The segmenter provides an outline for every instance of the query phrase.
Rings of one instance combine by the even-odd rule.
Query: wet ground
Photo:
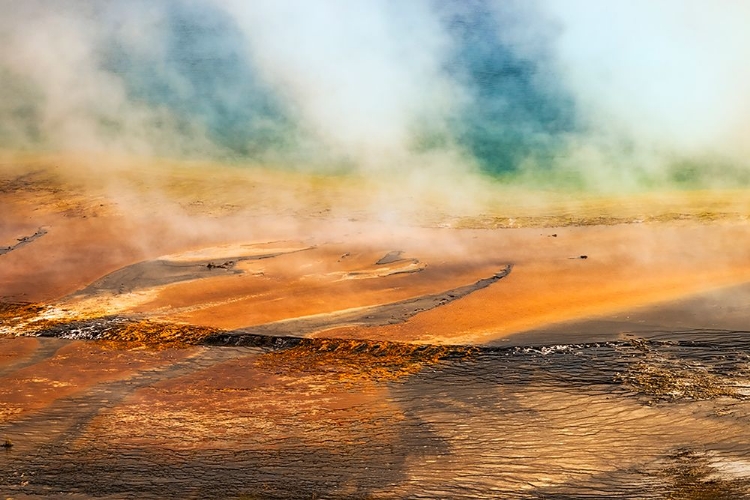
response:
[[[0,186],[0,498],[288,498],[727,499],[750,498],[750,337],[747,312],[750,284],[750,190],[585,197],[563,193],[488,192],[486,203],[461,213],[445,208],[441,196],[425,193],[419,210],[395,225],[369,181],[284,175],[259,169],[132,166],[100,184],[77,165],[80,159],[42,159],[2,167]]]
[[[13,445],[0,453],[0,491],[13,498],[62,495],[66,498],[575,498],[750,498],[750,333],[725,331],[672,333],[653,340],[626,338],[611,342],[533,347],[461,348],[314,339],[260,347],[192,347],[181,349],[126,349],[95,341],[74,341],[51,338],[2,339],[0,396],[6,404],[0,416],[0,436]],[[85,364],[86,374],[76,373]]]

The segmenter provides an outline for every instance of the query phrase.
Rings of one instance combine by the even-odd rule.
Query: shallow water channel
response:
[[[515,499],[646,498],[680,499],[750,498],[750,333],[724,331],[691,331],[605,342],[526,347],[466,348],[415,351],[396,344],[316,341],[300,346],[191,347],[185,350],[124,350],[96,342],[41,338],[0,366],[0,436],[14,445],[0,452],[0,490],[11,499],[65,494],[67,498],[504,498]],[[2,339],[6,351],[30,339]],[[70,377],[84,370],[86,383]]]

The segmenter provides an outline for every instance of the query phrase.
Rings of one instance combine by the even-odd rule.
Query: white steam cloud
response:
[[[4,133],[3,144],[12,147],[29,147],[35,142],[44,148],[146,155],[152,153],[157,145],[160,151],[173,153],[212,147],[203,139],[200,124],[178,124],[168,109],[139,102],[130,98],[120,76],[102,68],[98,51],[111,28],[96,2],[62,0],[57,2],[29,0],[22,2],[5,1],[0,4],[4,14],[0,18],[0,35],[2,42],[0,53],[0,97],[0,130]],[[130,32],[123,42],[136,44],[150,36],[147,32]],[[121,35],[133,19],[119,21]],[[148,26],[148,20],[141,17],[137,21]],[[146,10],[139,9],[139,14],[148,14]]]
[[[412,186],[448,178],[447,184],[493,162],[480,146],[505,140],[509,147],[532,136],[533,144],[556,144],[545,156],[533,150],[508,168],[522,174],[525,170],[581,174],[593,185],[668,181],[675,160],[731,164],[731,172],[749,176],[750,120],[750,34],[746,27],[750,5],[734,1],[669,0],[618,2],[567,0],[453,2],[433,0],[397,1],[206,0],[161,2],[64,0],[0,1],[0,131],[2,147],[192,156],[257,155],[265,148],[272,153],[298,149],[314,163],[337,158],[364,173],[400,171]],[[550,119],[530,103],[522,115],[515,112],[488,114],[490,118],[473,124],[472,133],[485,134],[482,144],[468,136],[461,122],[473,119],[468,109],[510,109],[547,85],[558,87],[574,112],[575,124],[556,129],[528,125]],[[189,73],[191,65],[203,63],[220,53],[225,73],[213,82],[209,68],[200,79]],[[175,29],[205,45],[181,55],[168,37]],[[175,28],[170,23],[178,13],[191,9],[196,26]],[[206,17],[215,19],[212,36],[201,35]],[[457,34],[456,26],[480,33],[472,38]],[[232,85],[221,83],[232,75],[231,64],[237,64],[237,77]],[[114,65],[108,59],[117,51],[128,56]],[[470,60],[474,52],[484,54],[479,62]],[[459,17],[474,10],[480,15]]]
[[[248,47],[263,74],[283,96],[292,102],[306,126],[328,145],[366,167],[377,165],[384,158],[399,160],[410,147],[415,128],[444,120],[460,101],[460,91],[441,72],[441,58],[450,42],[430,9],[430,2],[420,1],[404,3],[334,0],[313,4],[301,1],[270,1],[248,2],[227,0],[222,3],[232,14],[247,36]]]
[[[745,139],[750,131],[750,33],[746,28],[746,20],[750,18],[750,4],[728,0],[712,2],[698,0],[672,0],[616,2],[600,2],[584,0],[543,0],[540,10],[560,23],[562,30],[555,47],[561,74],[588,122],[589,135],[576,139],[578,145],[597,146],[599,156],[616,151],[615,140],[631,141],[628,161],[637,164],[630,168],[664,169],[664,157],[703,158],[712,157],[747,168],[750,143]]]

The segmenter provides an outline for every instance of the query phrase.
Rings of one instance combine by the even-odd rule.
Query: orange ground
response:
[[[441,343],[486,343],[565,320],[583,320],[680,299],[702,291],[750,281],[748,192],[710,192],[622,197],[573,197],[545,192],[528,198],[504,190],[505,198],[452,215],[421,199],[423,213],[397,218],[383,210],[370,186],[355,179],[323,178],[253,169],[164,167],[129,169],[103,176],[70,170],[72,160],[44,160],[0,166],[0,439],[9,440],[3,453],[3,483],[16,499],[51,493],[149,491],[154,498],[202,496],[219,491],[258,499],[308,482],[309,498],[330,490],[343,497],[444,496],[446,477],[460,492],[539,491],[541,496],[581,480],[585,492],[626,489],[653,476],[665,483],[670,497],[742,497],[750,468],[741,437],[746,435],[748,375],[741,369],[729,376],[706,375],[712,368],[653,344],[654,352],[626,342],[609,350],[609,361],[582,349],[556,360],[532,353],[515,359],[476,355],[480,349],[385,343],[381,340]],[[311,339],[289,349],[185,347],[211,330],[190,325],[232,329],[308,317],[335,320],[310,336],[374,339],[372,343]],[[511,274],[485,287],[386,327],[335,323],[340,313],[453,290],[492,276],[512,263]],[[34,324],[51,325],[106,315],[123,315],[139,320],[109,328],[114,343],[9,336],[33,332]],[[658,399],[648,386],[673,396],[675,386],[686,391],[697,384],[709,400]],[[169,263],[124,274],[121,282],[95,288],[102,278],[137,263]],[[175,269],[189,269],[190,280],[153,285]],[[566,343],[564,336],[541,332],[533,341]],[[399,250],[403,259],[377,265],[378,259]],[[743,324],[746,299],[743,294],[734,303]],[[226,269],[206,266],[245,257]],[[22,242],[42,227],[47,233],[27,243]],[[179,496],[179,487],[207,489]]]
[[[558,193],[545,207],[536,197],[533,204],[511,205],[518,198],[486,207],[485,213],[452,218],[436,211],[417,220],[378,220],[367,185],[254,170],[212,168],[210,176],[204,170],[169,167],[152,176],[123,175],[119,181],[85,181],[87,175],[69,176],[40,159],[35,165],[16,163],[0,172],[0,247],[13,245],[17,239],[44,227],[49,233],[27,245],[0,256],[0,300],[52,303],[72,314],[138,313],[157,319],[229,329],[391,302],[452,289],[492,275],[506,264],[515,265],[509,277],[471,295],[417,315],[402,324],[375,327],[343,326],[318,335],[449,343],[489,341],[556,321],[581,318],[683,297],[692,293],[750,280],[750,256],[745,251],[750,240],[746,218],[746,194],[708,193],[644,197],[619,204],[607,198],[567,199]],[[106,294],[82,299],[66,297],[110,272],[131,264],[192,251],[230,257],[235,245],[265,244],[306,249],[268,259],[238,263],[242,274],[226,274],[121,294]],[[544,220],[560,223],[575,219],[584,226],[492,228],[523,214],[527,227]],[[401,250],[406,261],[390,266],[375,266],[376,261],[391,250]],[[420,272],[394,273],[413,264]],[[342,206],[353,216],[346,218]]]

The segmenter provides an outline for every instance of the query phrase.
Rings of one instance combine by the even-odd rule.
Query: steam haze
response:
[[[7,150],[94,152],[261,163],[311,171],[353,172],[366,175],[400,174],[408,187],[434,182],[451,187],[498,177],[504,180],[603,189],[681,185],[703,187],[749,182],[748,141],[750,103],[750,36],[745,28],[750,8],[742,2],[673,1],[610,3],[580,0],[501,1],[272,1],[206,0],[151,2],[141,1],[5,1],[0,26],[0,146]]]

